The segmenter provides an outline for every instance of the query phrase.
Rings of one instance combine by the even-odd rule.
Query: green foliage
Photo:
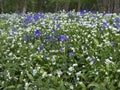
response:
[[[85,11],[77,13],[73,11],[69,12],[49,13],[38,13],[18,14],[14,13],[10,14],[1,14],[0,17],[0,76],[0,90],[42,90],[101,90],[118,90],[120,87],[120,80],[119,82],[120,74],[120,44],[119,40],[120,40],[119,27],[116,26],[116,24],[120,24],[119,18],[120,16],[115,14],[109,14],[97,13],[85,12]]]

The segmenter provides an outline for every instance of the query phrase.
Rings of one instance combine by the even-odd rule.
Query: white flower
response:
[[[115,63],[113,62],[109,59],[105,59],[105,63],[108,64],[110,63],[113,64]]]
[[[78,64],[76,63],[72,65],[74,66],[72,67],[78,66]]]
[[[14,54],[10,53],[9,52],[9,56],[12,56]]]
[[[48,76],[52,76],[52,74],[48,74]]]
[[[63,72],[61,70],[57,70],[56,72],[58,75],[59,78],[61,74],[62,76]]]
[[[37,72],[36,68],[35,70],[34,68],[32,73],[34,77],[35,76]]]
[[[73,71],[74,69],[74,67],[69,67],[68,69],[69,71]]]
[[[97,75],[100,73],[96,72],[96,76]]]
[[[70,75],[71,75],[71,73],[67,71],[67,74]]]
[[[82,84],[84,83],[80,81],[80,82],[77,83]]]
[[[76,74],[77,78],[79,75],[80,77],[81,71],[77,72]]]
[[[25,85],[24,89],[25,87],[25,90],[28,90],[28,88],[31,83],[26,82]]]
[[[120,69],[118,69],[117,72],[120,72]]]
[[[73,90],[74,88],[71,84],[70,89],[72,89]]]
[[[47,76],[47,72],[44,72],[42,75],[43,78]]]

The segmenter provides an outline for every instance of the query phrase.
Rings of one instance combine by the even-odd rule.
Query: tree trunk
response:
[[[23,12],[24,13],[26,13],[27,9],[27,0],[24,0]]]
[[[69,6],[70,2],[66,2],[64,6],[65,11],[69,11]]]
[[[59,7],[59,0],[56,0],[56,3],[55,12],[57,12]]]
[[[65,11],[69,11],[70,0],[67,0],[65,1],[64,2],[63,8]]]
[[[19,10],[19,0],[16,0],[16,12],[20,11]]]
[[[101,0],[97,0],[98,11],[100,12],[103,11],[103,1]]]
[[[107,0],[103,0],[103,11],[107,12]]]
[[[80,12],[81,5],[79,1],[78,3],[78,6],[77,11]]]
[[[0,4],[1,8],[0,6],[1,10],[1,13],[5,12],[4,11],[3,6],[3,2],[4,1],[0,0]]]
[[[114,11],[115,13],[119,13],[119,0],[115,0]]]

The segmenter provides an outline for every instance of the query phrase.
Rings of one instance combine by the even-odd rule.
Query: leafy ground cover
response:
[[[67,13],[66,12],[54,13],[32,13],[24,14],[20,13],[6,14],[1,14],[0,17],[0,89],[7,90],[116,90],[120,89],[120,15],[113,14],[85,12],[86,11],[80,12],[76,12],[72,11]]]

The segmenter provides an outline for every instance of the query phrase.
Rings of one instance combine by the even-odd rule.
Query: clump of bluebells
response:
[[[108,90],[106,89],[116,90],[120,89],[120,80],[119,82],[120,74],[120,15],[115,14],[99,13],[94,13],[85,11],[77,12],[72,11],[67,13],[66,12],[54,13],[39,13],[17,14],[16,13],[10,14],[1,14],[0,17],[0,76],[0,90],[38,90],[36,89],[45,90],[90,90],[94,89],[99,90],[103,89]]]

